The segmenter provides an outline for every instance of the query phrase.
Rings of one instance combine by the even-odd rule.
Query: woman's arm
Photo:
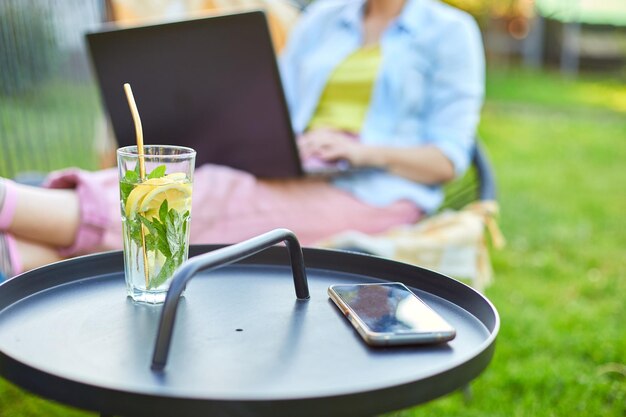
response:
[[[362,154],[363,165],[382,168],[392,173],[423,184],[440,184],[452,180],[455,176],[454,166],[438,147],[431,145],[401,148],[381,147],[377,147],[363,145]]]
[[[310,157],[316,157],[329,161],[341,159],[348,160],[353,167],[369,167],[380,168],[413,181],[425,184],[439,184],[453,179],[455,174],[453,164],[438,147],[431,145],[408,147],[392,147],[364,145],[355,140],[353,136],[343,132],[330,129],[318,129],[302,135],[299,141],[300,150],[303,158]]]

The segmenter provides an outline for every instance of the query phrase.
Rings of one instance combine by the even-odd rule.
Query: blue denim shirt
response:
[[[408,0],[401,14],[387,29],[380,40],[382,58],[381,67],[375,83],[370,104],[359,139],[366,144],[403,147],[431,144],[440,148],[453,164],[457,175],[463,173],[469,165],[472,146],[484,95],[484,55],[481,36],[475,21],[466,13],[434,0]],[[318,0],[305,10],[293,31],[280,60],[281,73],[294,129],[298,133],[303,132],[312,116],[328,79],[334,68],[362,44],[362,22],[365,0]],[[444,198],[441,187],[417,183],[379,169],[371,169],[334,178],[333,184],[372,205],[384,206],[402,199],[408,199],[427,212],[435,211]]]

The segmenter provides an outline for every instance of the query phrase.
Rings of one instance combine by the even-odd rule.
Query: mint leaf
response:
[[[149,251],[154,251],[158,249],[158,237],[154,235],[150,234],[146,235],[145,236],[145,240],[146,250]]]
[[[139,180],[139,174],[137,171],[133,170],[126,171],[124,178],[127,182],[132,183],[137,183]],[[135,168],[138,168],[138,164],[137,167]]]
[[[166,166],[164,165],[160,165],[152,170],[148,175],[147,177],[148,179],[159,178],[164,176],[166,171]]]
[[[183,224],[183,228],[182,233],[183,231],[183,236],[186,236],[187,234],[188,220],[190,216],[190,212],[188,209],[183,215],[182,220]]]
[[[152,289],[158,287],[163,284],[172,276],[176,269],[182,262],[187,252],[185,243],[188,230],[188,220],[190,216],[190,210],[182,214],[176,210],[169,208],[168,200],[164,200],[160,206],[158,212],[158,217],[147,218],[142,215],[137,214],[134,221],[129,221],[128,226],[130,228],[131,238],[139,245],[145,244],[146,251],[159,251],[165,259],[158,273],[149,280],[148,289]],[[141,234],[142,227],[145,227],[148,233]],[[156,264],[153,269],[156,271]],[[141,239],[145,239],[143,243]]]
[[[171,258],[167,258],[164,263],[160,270],[158,275],[149,281],[148,289],[156,288],[165,283],[172,275],[176,268],[178,264],[177,259]]]
[[[166,227],[167,231],[166,236],[167,242],[171,252],[174,253],[178,253],[181,246],[181,238],[184,238],[181,235],[181,223],[180,214],[175,210],[173,209],[168,212],[166,222]]]
[[[159,235],[157,241],[157,247],[160,252],[168,259],[172,258],[172,254],[169,245],[166,238],[163,237],[165,236]]]
[[[155,235],[159,233],[151,221],[146,218],[140,215],[137,216],[137,217],[147,228],[149,232],[150,233]]]
[[[162,223],[160,222],[158,218],[154,217],[152,219],[152,226],[156,229],[156,233],[159,235],[161,235],[165,236],[166,232],[166,226]]]
[[[120,187],[121,199],[125,205],[129,195],[131,193],[135,186],[139,181],[139,172],[138,174],[139,165],[137,164],[134,170],[130,170],[125,172],[124,176],[120,182]]]
[[[172,223],[173,227],[173,229],[177,231],[182,225],[182,218],[179,212],[173,209],[168,212],[168,220]]]
[[[136,221],[129,221],[130,235],[131,239],[138,245],[141,246],[141,223]]]
[[[122,201],[125,206],[127,201],[128,197],[134,188],[134,184],[123,181],[121,182],[120,183],[120,192]]]
[[[154,217],[153,216],[152,221],[142,218],[142,222],[149,230],[152,236],[154,236],[154,243],[153,250],[157,249],[167,258],[171,257],[172,252],[169,246],[167,236],[167,229],[166,225],[160,222],[158,218]]]
[[[168,211],[168,201],[166,198],[162,203],[159,209],[159,218],[162,223],[165,223]]]

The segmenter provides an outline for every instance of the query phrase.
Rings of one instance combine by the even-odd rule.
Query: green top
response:
[[[321,96],[318,106],[309,124],[307,129],[322,128],[333,128],[355,133],[360,132],[369,106],[371,94],[381,61],[381,52],[379,46],[361,48],[349,55],[332,73]]]

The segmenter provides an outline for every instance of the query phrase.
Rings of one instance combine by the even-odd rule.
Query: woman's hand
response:
[[[302,159],[315,158],[330,162],[340,160],[345,160],[355,167],[361,167],[367,165],[367,146],[360,143],[356,137],[345,132],[336,130],[324,128],[306,132],[298,138],[298,145]]]
[[[345,132],[329,129],[318,129],[304,133],[297,139],[302,159],[317,158],[326,161],[346,160],[354,167],[369,167],[380,168],[413,181],[425,184],[440,184],[452,180],[454,176],[454,168],[451,162],[440,149],[433,145],[427,145],[408,147],[392,147],[364,145],[353,136]]]

